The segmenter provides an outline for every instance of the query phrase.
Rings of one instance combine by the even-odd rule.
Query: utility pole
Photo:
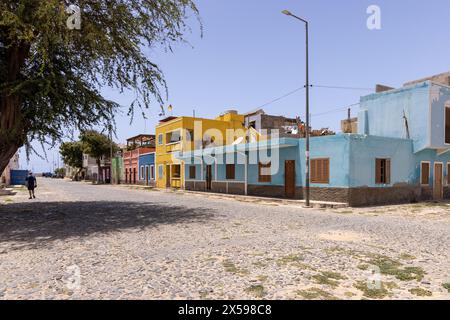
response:
[[[281,12],[288,16],[290,16],[304,23],[305,24],[306,38],[306,147],[305,158],[306,162],[305,179],[305,193],[306,207],[310,207],[310,112],[309,99],[310,101],[309,91],[310,87],[309,76],[309,23],[308,21],[293,14],[289,10],[285,10]]]

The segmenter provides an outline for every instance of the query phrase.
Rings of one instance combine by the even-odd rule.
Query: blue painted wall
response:
[[[450,148],[450,144],[445,144],[445,110],[446,106],[450,108],[450,88],[441,85],[433,84],[431,88],[431,138],[430,147],[438,149]]]
[[[390,138],[358,135],[351,135],[350,160],[350,172],[349,187],[381,187],[392,186],[397,184],[408,183],[406,184],[414,183],[416,178],[414,170],[415,164],[415,157],[413,153],[413,144],[412,140]],[[391,163],[391,185],[377,185],[375,176],[376,172],[376,158],[385,159],[390,159]]]
[[[156,173],[155,162],[155,153],[149,153],[151,154],[147,154],[141,155],[139,157],[139,162],[138,160],[139,166],[138,164],[139,172],[139,181],[145,181],[145,166],[154,166],[153,169],[153,177],[155,178]],[[144,176],[142,179],[141,174],[141,169],[142,165],[144,168]]]
[[[311,159],[320,158],[330,158],[330,184],[311,184],[312,187],[348,188],[367,187],[389,187],[397,185],[420,185],[420,167],[421,161],[431,161],[431,177],[433,177],[434,162],[443,162],[445,176],[449,175],[447,164],[450,164],[450,152],[439,155],[436,150],[427,149],[414,154],[414,141],[405,139],[370,136],[355,134],[343,134],[335,136],[311,138]],[[296,163],[296,186],[303,186],[305,179],[305,139],[295,139],[296,143],[290,140],[290,145],[279,148],[279,166],[278,171],[276,165],[272,164],[273,174],[271,183],[259,183],[258,178],[258,164],[250,164],[248,168],[248,185],[267,185],[284,186],[285,180],[285,161],[293,159]],[[376,159],[391,159],[391,183],[387,185],[376,185],[375,173]],[[217,164],[217,181],[226,181],[226,164]],[[235,181],[245,181],[245,165],[237,164]],[[196,180],[202,180],[201,173],[202,166],[198,163],[196,167]],[[278,147],[276,144],[270,153],[266,154],[273,158]],[[186,179],[189,180],[189,164],[186,164]],[[203,167],[203,181],[206,177],[206,163]],[[212,164],[214,181],[216,165]],[[236,164],[238,154],[234,153],[234,160]],[[246,145],[244,149],[252,149],[251,145]],[[259,160],[256,154],[252,156]]]
[[[359,126],[359,133],[367,135],[407,139],[407,132],[404,117],[404,112],[408,120],[410,136],[414,144],[414,153],[429,147],[431,138],[430,133],[430,94],[432,85],[431,82],[425,82],[413,86],[392,90],[387,92],[374,94],[362,97],[360,101]]]

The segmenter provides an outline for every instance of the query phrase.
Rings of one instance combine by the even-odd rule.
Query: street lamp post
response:
[[[310,128],[309,95],[310,84],[309,81],[309,25],[308,21],[293,14],[289,10],[285,10],[281,12],[288,16],[290,16],[305,23],[306,37],[306,98],[306,151],[305,156],[306,160],[305,194],[306,206],[310,208]]]

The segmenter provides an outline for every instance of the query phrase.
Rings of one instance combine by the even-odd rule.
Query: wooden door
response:
[[[289,160],[285,162],[285,194],[286,198],[295,198],[296,190],[296,178],[295,161],[291,160]]]
[[[207,165],[206,170],[206,188],[208,191],[212,189],[212,167],[211,165]]]
[[[435,163],[434,174],[434,186],[433,195],[435,200],[442,200],[443,198],[443,164],[441,163]]]
[[[149,175],[150,175],[149,168],[147,165],[145,168],[145,178],[146,184],[148,187],[150,178]]]

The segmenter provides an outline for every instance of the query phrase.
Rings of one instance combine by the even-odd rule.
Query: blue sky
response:
[[[414,1],[408,0],[342,0],[338,1],[322,0],[197,0],[204,27],[204,37],[200,37],[198,25],[194,19],[190,22],[193,32],[186,37],[191,45],[181,44],[175,45],[173,54],[156,49],[150,51],[151,58],[164,70],[169,89],[169,99],[166,105],[172,104],[174,108],[173,115],[192,115],[194,108],[198,117],[215,117],[224,110],[235,109],[241,112],[250,111],[291,91],[304,85],[305,79],[304,26],[299,22],[280,13],[284,8],[310,20],[310,36],[311,84],[321,85],[372,88],[378,83],[397,87],[408,81],[450,70],[450,58],[449,26],[450,4],[447,0]],[[358,102],[360,95],[370,94],[370,90],[345,90],[313,88],[311,92],[311,102],[312,124],[314,128],[329,127],[338,131],[342,119],[346,117],[346,111],[328,112]],[[117,116],[118,142],[123,142],[127,137],[143,133],[153,133],[159,118],[160,107],[156,103],[147,113],[148,120],[144,121],[138,114],[131,126],[126,114]],[[288,116],[304,115],[304,92],[299,92],[282,100],[264,107],[267,113]],[[57,150],[48,150],[48,161],[34,156],[27,162],[22,151],[22,167],[37,172],[52,169],[53,154],[57,158]],[[367,7],[374,4],[381,8],[382,30],[371,30],[367,28]],[[105,95],[124,105],[128,105],[133,95],[119,94],[105,88]]]

